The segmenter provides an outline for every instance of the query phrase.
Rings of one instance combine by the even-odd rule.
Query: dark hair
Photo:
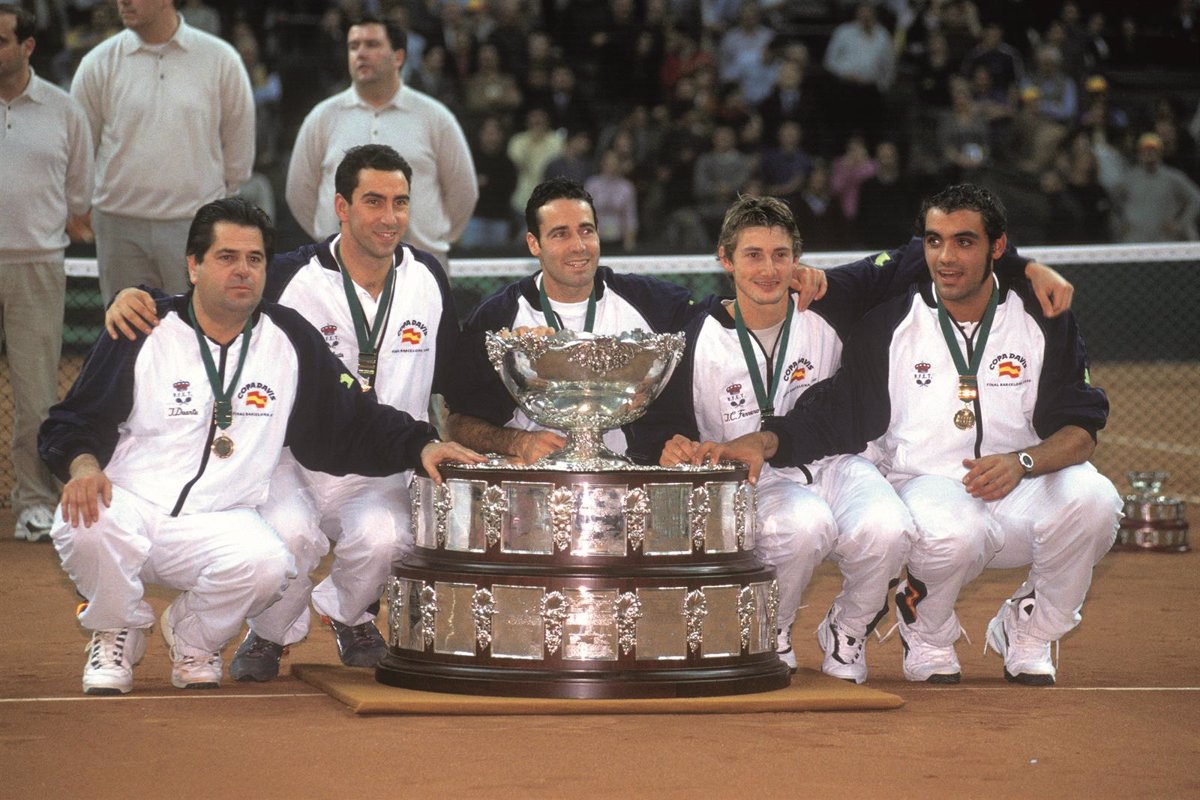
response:
[[[924,200],[916,220],[916,233],[919,237],[924,235],[928,210],[935,209],[947,213],[963,210],[975,211],[981,215],[984,229],[990,243],[994,243],[1006,232],[1007,222],[1006,210],[1002,202],[988,190],[978,185],[965,183],[950,186]]]
[[[275,229],[268,215],[260,208],[244,198],[234,196],[217,200],[206,204],[197,211],[189,228],[186,247],[186,255],[194,257],[197,261],[201,261],[213,243],[215,224],[222,222],[227,222],[238,226],[258,228],[262,235],[265,254],[268,261],[273,257]]]
[[[389,18],[384,18],[376,15],[368,14],[351,19],[345,28],[347,36],[351,27],[367,25],[378,25],[384,28],[386,37],[393,51],[407,51],[407,34],[405,30]]]
[[[742,195],[728,208],[723,220],[718,239],[718,254],[731,259],[738,235],[743,230],[750,227],[780,227],[791,235],[794,255],[799,256],[802,245],[802,239],[793,213],[785,202],[774,197],[766,196]]]
[[[335,171],[335,192],[343,197],[349,204],[352,200],[353,191],[357,188],[360,172],[365,169],[372,169],[387,172],[401,171],[411,187],[412,179],[412,169],[408,162],[394,149],[388,145],[374,144],[365,144],[348,149]]]
[[[14,33],[17,42],[21,43],[35,36],[37,19],[34,13],[18,5],[9,3],[0,3],[0,14],[13,14],[16,18]]]
[[[597,217],[593,199],[589,192],[575,180],[561,176],[548,179],[538,184],[531,194],[525,208],[525,218],[528,231],[540,240],[540,222],[537,215],[541,207],[557,199],[565,199],[586,201],[592,211],[594,221]]]

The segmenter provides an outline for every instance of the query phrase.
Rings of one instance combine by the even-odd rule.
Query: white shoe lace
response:
[[[886,632],[881,635],[877,629],[875,632],[878,642],[881,645],[891,638],[893,634],[897,631],[902,623],[898,619]],[[959,624],[959,631],[963,638],[965,638],[968,644],[973,644],[966,630]]]
[[[89,645],[89,662],[93,668],[98,669],[124,666],[125,660],[125,648],[129,633],[128,628],[95,631]]]

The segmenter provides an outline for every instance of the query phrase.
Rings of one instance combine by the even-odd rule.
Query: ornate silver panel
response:
[[[636,644],[636,628],[638,620],[642,617],[641,605],[637,595],[631,592],[625,592],[620,595],[614,607],[614,615],[618,632],[618,638],[622,655],[628,655]]]
[[[741,588],[739,585],[716,585],[701,587],[707,606],[707,612],[702,621],[702,643],[701,656],[705,658],[739,656],[741,651],[741,626],[738,611],[738,601]]]
[[[736,532],[738,549],[743,551],[753,548],[753,528],[754,520],[750,506],[753,487],[747,480],[739,484],[736,492],[734,504],[734,524]]]
[[[775,615],[770,611],[770,592],[771,582],[752,582],[748,588],[753,592],[754,606],[751,622],[748,652],[752,654],[767,652],[775,649],[776,627]]]
[[[489,589],[481,588],[474,592],[472,599],[472,612],[475,624],[475,636],[477,645],[480,652],[486,651],[492,640],[492,623],[495,612],[495,605],[492,593]]]
[[[643,613],[636,623],[636,660],[681,660],[686,658],[687,650],[686,636],[687,628],[683,611],[687,587],[660,587],[656,588],[638,588],[636,596]]]
[[[495,658],[506,658],[532,660],[544,659],[544,624],[541,614],[541,604],[544,593],[543,587],[518,586],[494,584],[492,590],[495,606],[491,655]]]
[[[684,606],[684,613],[686,620],[686,636],[688,648],[694,653],[698,651],[703,643],[703,622],[708,613],[708,605],[705,593],[701,590],[693,590],[686,595]]]
[[[711,503],[707,485],[693,488],[689,496],[688,517],[688,526],[693,550],[698,552],[704,550],[706,525],[711,509]]]
[[[650,511],[646,526],[643,552],[648,555],[689,554],[692,550],[688,522],[688,507],[691,485],[684,483],[673,484],[662,483],[649,485],[649,497]]]
[[[549,514],[549,497],[555,487],[552,483],[530,482],[505,482],[501,484],[505,493],[508,512],[504,517],[501,528],[501,552],[548,555],[553,551],[552,533]]]
[[[473,599],[476,587],[473,583],[458,583],[437,581],[435,585],[438,608],[434,625],[434,641],[433,650],[437,653],[474,656],[476,649],[476,630]]]
[[[427,649],[433,644],[435,636],[435,621],[438,610],[436,589],[423,582],[420,590],[419,601],[423,649]]]
[[[562,641],[563,628],[570,611],[570,605],[565,595],[557,590],[544,595],[540,603],[540,613],[545,625],[545,642],[548,653],[552,655],[557,653]]]
[[[451,501],[447,516],[446,548],[451,551],[484,553],[487,547],[483,517],[483,494],[488,485],[483,481],[468,481],[455,479],[444,482],[449,489]]]
[[[730,553],[738,551],[739,536],[736,521],[736,510],[738,490],[738,483],[729,481],[711,482],[706,484],[711,508],[704,529],[704,549],[706,553]]]
[[[642,549],[645,537],[646,523],[650,508],[649,500],[643,488],[636,488],[626,493],[625,508],[628,548],[630,552]]]
[[[482,495],[482,510],[483,530],[485,542],[488,548],[494,547],[500,539],[504,517],[508,509],[507,494],[502,488],[494,485],[488,485]]]
[[[392,577],[389,587],[389,645],[403,649],[421,651],[425,650],[425,640],[421,602],[422,581]]]
[[[574,516],[575,500],[573,490],[561,486],[550,493],[548,504],[552,534],[552,540],[555,548],[559,550],[565,550],[570,545]]]
[[[593,590],[586,588],[564,590],[569,609],[564,629],[563,648],[563,659],[575,661],[617,661],[618,633],[615,610],[618,596],[617,590]]]
[[[435,485],[432,480],[422,477],[414,477],[410,489],[410,500],[412,507],[412,519],[415,526],[414,531],[416,546],[432,549],[437,547],[435,512],[434,507],[434,491]]]
[[[570,553],[574,555],[626,556],[625,486],[585,486],[576,496],[575,523],[572,527]]]
[[[740,590],[738,597],[738,617],[740,632],[740,641],[741,647],[749,652],[752,629],[755,621],[756,604],[753,590],[749,585]]]
[[[444,482],[440,485],[435,485],[433,492],[433,502],[432,507],[434,511],[436,548],[444,548],[447,540],[448,518],[452,502],[452,495],[448,483]]]

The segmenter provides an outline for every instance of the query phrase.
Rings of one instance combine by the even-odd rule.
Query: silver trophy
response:
[[[631,464],[603,444],[603,432],[631,422],[641,416],[667,383],[684,349],[684,338],[677,334],[656,334],[634,331],[609,336],[563,330],[549,336],[532,333],[487,333],[486,345],[489,359],[523,412],[538,424],[565,432],[568,444],[533,464],[538,468],[581,470],[625,469]]]
[[[1124,514],[1112,549],[1118,551],[1188,552],[1190,548],[1188,539],[1189,527],[1186,511],[1186,504],[1183,500],[1164,496],[1161,491],[1170,473],[1163,471],[1131,471],[1126,473],[1133,492],[1124,497]]]
[[[442,484],[418,474],[409,487],[415,547],[394,570],[388,586],[388,653],[375,672],[380,683],[451,692],[579,697],[675,696],[766,691],[788,685],[788,671],[775,654],[778,589],[774,571],[754,555],[756,498],[744,465],[638,467],[603,446],[603,432],[635,420],[662,391],[683,351],[684,337],[637,331],[610,336],[563,331],[551,335],[499,333],[486,336],[487,356],[528,418],[566,433],[566,446],[533,464],[510,464],[498,458],[479,465],[442,465]]]

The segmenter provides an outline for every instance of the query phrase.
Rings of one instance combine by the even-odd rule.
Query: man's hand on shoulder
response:
[[[480,454],[456,442],[432,441],[423,447],[420,455],[422,466],[426,472],[439,485],[443,480],[436,466],[446,463],[475,464],[485,462],[486,458]]]
[[[828,280],[824,270],[800,264],[796,269],[789,287],[797,292],[796,305],[799,311],[805,311],[813,301],[821,299],[825,295],[828,285]]]
[[[70,480],[64,485],[61,497],[62,515],[65,521],[77,528],[82,520],[83,527],[88,528],[99,519],[101,511],[100,502],[106,508],[111,505],[112,495],[112,484],[101,468],[95,457],[87,453],[74,458],[70,466]]]
[[[1046,317],[1053,318],[1070,309],[1073,297],[1074,286],[1056,271],[1048,266],[1032,260],[1026,265],[1025,274],[1030,283]]]
[[[988,502],[1002,499],[1014,489],[1025,473],[1015,453],[989,455],[978,459],[964,459],[963,464],[968,470],[962,481],[967,491],[971,496]]]
[[[139,331],[148,336],[159,323],[155,301],[150,294],[138,288],[127,288],[118,293],[105,313],[105,327],[110,337],[114,340],[119,338],[118,332],[130,340],[136,340]]]

